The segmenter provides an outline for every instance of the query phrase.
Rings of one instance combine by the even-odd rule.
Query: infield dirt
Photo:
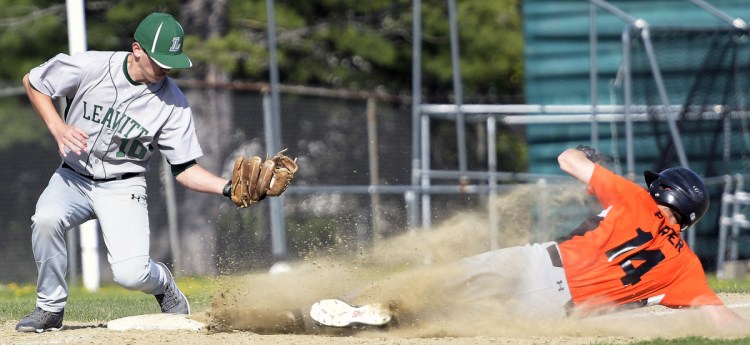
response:
[[[63,331],[40,334],[20,334],[14,331],[15,321],[6,322],[0,331],[0,344],[159,344],[163,343],[190,344],[518,344],[625,344],[642,339],[683,337],[689,335],[726,338],[750,336],[750,328],[720,331],[708,327],[695,311],[649,307],[597,317],[554,320],[514,318],[502,309],[484,309],[479,313],[474,309],[452,303],[450,294],[440,294],[439,283],[450,278],[451,271],[442,265],[487,250],[489,245],[487,216],[480,212],[458,215],[429,231],[414,231],[379,242],[372,248],[354,255],[311,255],[304,260],[290,263],[290,270],[276,274],[260,273],[238,277],[220,288],[209,309],[196,314],[192,317],[209,325],[205,331],[114,331],[106,328],[106,321],[89,323],[67,322]],[[343,296],[362,303],[377,301],[396,301],[401,315],[399,323],[388,328],[352,329],[317,328],[305,315],[310,305],[318,299]],[[530,242],[533,223],[526,191],[520,189],[501,198],[496,207],[500,214],[503,245],[514,245]],[[721,294],[720,298],[743,317],[750,320],[750,294]],[[552,202],[585,204],[580,187],[555,193]]]

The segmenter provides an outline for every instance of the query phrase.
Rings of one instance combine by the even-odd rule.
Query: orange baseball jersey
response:
[[[675,308],[690,306],[723,304],[708,285],[701,263],[680,235],[680,225],[668,222],[647,190],[597,164],[589,184],[589,191],[595,195],[604,209],[601,214],[586,221],[568,236],[557,240],[574,306],[588,310],[614,306],[641,306],[657,304]]]

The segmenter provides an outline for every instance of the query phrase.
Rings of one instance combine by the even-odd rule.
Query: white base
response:
[[[189,318],[189,315],[179,314],[151,314],[131,316],[109,321],[107,324],[108,329],[117,331],[136,330],[183,330],[200,331],[206,329],[206,324]]]

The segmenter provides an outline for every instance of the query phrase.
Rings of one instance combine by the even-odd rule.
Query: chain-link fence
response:
[[[282,131],[281,146],[288,149],[288,154],[297,157],[301,169],[292,186],[313,185],[370,185],[370,164],[367,151],[372,147],[368,140],[367,97],[350,94],[339,97],[284,93],[281,97]],[[264,267],[278,258],[271,254],[267,201],[248,209],[238,210],[224,197],[194,193],[178,185],[176,191],[180,245],[183,259],[194,263],[186,270],[201,273],[229,272]],[[36,201],[60,162],[53,139],[46,132],[31,143],[9,143],[0,148],[0,156],[8,163],[0,168],[0,180],[8,186],[0,198],[0,211],[5,238],[0,245],[0,259],[7,263],[0,270],[0,283],[14,282],[33,282],[36,278],[36,269],[31,251],[30,219],[33,214]],[[328,248],[335,244],[369,241],[372,237],[371,196],[334,193],[285,196],[284,208],[286,217],[288,256],[297,257],[314,250]],[[237,155],[270,155],[264,150],[263,97],[261,91],[218,88],[231,103],[231,131],[216,135],[192,98],[198,133],[204,150],[220,156],[203,157],[197,161],[222,176],[229,177],[231,164]],[[409,109],[396,98],[376,103],[376,122],[369,125],[377,127],[378,179],[380,184],[406,184],[410,179],[410,160],[411,114]],[[169,237],[165,188],[160,179],[161,157],[156,156],[147,175],[151,234],[151,254],[155,259],[169,261],[174,259]],[[404,231],[405,217],[403,195],[383,195],[379,202],[385,236]],[[36,116],[24,95],[5,97],[19,104],[16,109],[19,116]],[[102,274],[105,280],[110,273],[105,258],[106,249],[100,240]],[[211,89],[189,87],[182,87],[186,93],[209,94]],[[45,131],[44,127],[34,126],[33,131]],[[75,236],[69,236],[69,241],[76,241]]]
[[[357,253],[367,249],[380,237],[391,237],[408,231],[408,193],[394,192],[379,194],[335,190],[315,191],[320,186],[404,186],[412,184],[411,140],[412,130],[411,106],[408,101],[394,97],[376,96],[377,101],[368,103],[368,95],[334,93],[284,92],[281,96],[281,146],[298,159],[300,172],[290,188],[308,190],[289,192],[283,197],[286,254],[282,257],[273,253],[268,201],[246,209],[238,209],[226,198],[192,192],[178,185],[175,189],[178,240],[176,246],[170,239],[167,199],[169,189],[161,181],[162,158],[156,156],[147,175],[152,257],[157,260],[172,262],[186,274],[227,274],[266,268],[279,259],[295,260],[320,252]],[[0,97],[1,102],[17,102],[12,116],[34,119],[28,122],[11,121],[17,140],[0,142],[0,158],[8,163],[0,167],[0,178],[7,192],[0,195],[0,218],[5,236],[0,245],[0,259],[6,263],[0,270],[0,284],[11,282],[33,282],[36,278],[36,269],[31,251],[30,221],[37,199],[60,162],[54,142],[23,95]],[[506,184],[497,187],[499,197],[494,205],[485,187],[476,192],[431,194],[431,216],[435,224],[456,215],[469,214],[485,217],[491,209],[500,210],[498,218],[500,244],[504,246],[530,241],[548,240],[566,233],[587,215],[595,211],[580,186],[574,193],[566,193],[573,180],[562,180],[545,184]],[[194,86],[187,83],[182,86],[194,108],[198,134],[206,155],[198,163],[227,178],[237,155],[272,155],[266,151],[263,116],[264,96],[260,88]],[[441,136],[441,128],[431,128],[431,169],[456,169],[455,130],[449,122],[449,133]],[[498,137],[497,152],[512,151],[501,170],[521,171],[525,167],[515,164],[524,157],[522,148],[509,149],[523,138],[524,124],[502,128],[508,134]],[[470,171],[487,171],[481,125],[469,125],[467,139],[470,150]],[[708,216],[701,224],[705,237],[699,238],[698,253],[711,262],[715,257],[717,223]],[[111,281],[104,244],[99,240],[102,281]],[[709,184],[717,197],[723,185],[719,179],[709,179]],[[481,241],[492,227],[469,230]],[[433,181],[434,186],[458,184],[458,180]],[[79,261],[70,260],[75,267],[71,267],[71,279],[75,281]],[[76,236],[69,236],[69,247],[77,248]],[[224,115],[210,112],[219,108],[228,109]],[[9,114],[0,114],[2,118],[13,119]],[[488,183],[475,180],[472,184]]]

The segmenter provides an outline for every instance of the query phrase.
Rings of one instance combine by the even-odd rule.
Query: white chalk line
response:
[[[647,314],[650,315],[654,315],[659,316],[671,314],[685,309],[669,309],[671,310],[660,311],[649,313]],[[750,302],[746,302],[748,303],[743,303],[727,305],[728,308],[733,309],[743,308],[750,307]],[[643,314],[639,315],[640,316]]]
[[[654,316],[663,316],[672,314],[680,311],[691,310],[686,308],[684,309],[671,309],[660,311],[647,311],[642,309],[638,309],[638,311],[643,311],[631,314],[625,315],[616,313],[612,314],[604,315],[597,318],[629,318],[633,317]],[[726,305],[729,309],[737,309],[746,308],[750,307],[750,301],[745,303],[741,303]]]

